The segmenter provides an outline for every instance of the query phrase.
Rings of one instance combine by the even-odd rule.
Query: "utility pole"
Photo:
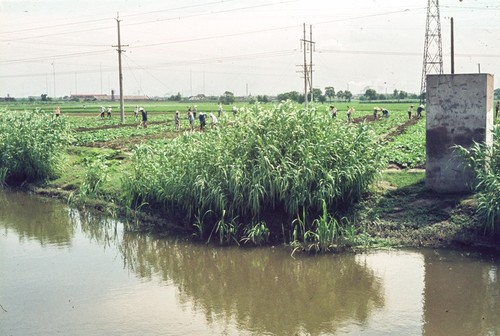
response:
[[[311,93],[311,102],[314,103],[313,90],[313,70],[312,57],[314,45],[314,43],[312,40],[312,25],[310,25],[310,37],[309,41],[310,45],[309,44],[310,49],[309,68],[310,73],[309,76],[310,81],[309,82],[309,89]]]
[[[451,28],[451,74],[453,74],[455,73],[454,66],[454,20],[452,16],[450,20]]]
[[[310,37],[309,41],[306,37],[306,25],[304,22],[303,27],[303,39],[301,39],[301,47],[303,50],[303,70],[301,71],[304,75],[304,98],[305,108],[307,111],[308,105],[308,89],[311,94],[311,100],[313,103],[312,84],[312,66],[313,68],[312,59],[312,54],[315,41],[314,43],[312,40],[312,25],[310,25]],[[309,63],[307,57],[307,50],[310,50],[309,57]]]
[[[426,27],[423,62],[421,83],[420,98],[422,104],[423,97],[426,92],[426,76],[432,73],[439,74],[443,74],[442,42],[441,37],[440,12],[439,9],[439,0],[428,0],[427,12]]]
[[[121,54],[125,51],[121,48],[129,45],[121,45],[120,30],[120,25],[119,14],[117,14],[117,18],[116,19],[117,23],[118,37],[118,45],[116,46],[111,46],[113,47],[117,47],[118,54],[119,68],[119,78],[120,100],[120,109],[121,123],[124,124],[125,122],[124,104],[123,89],[123,80],[122,67]]]
[[[54,100],[56,100],[56,83],[55,66],[55,62],[54,60],[51,64],[53,68],[53,82]]]

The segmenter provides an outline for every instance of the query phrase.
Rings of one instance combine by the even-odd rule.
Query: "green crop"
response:
[[[162,207],[174,214],[182,214],[192,220],[197,214],[210,212],[217,229],[223,224],[230,223],[229,230],[221,230],[232,235],[240,227],[233,223],[235,218],[245,223],[257,223],[265,219],[271,213],[281,214],[291,222],[300,212],[307,211],[313,221],[325,208],[334,212],[354,202],[368,187],[383,164],[379,145],[373,141],[373,135],[365,124],[351,125],[333,122],[327,114],[315,110],[305,111],[285,102],[265,110],[258,105],[240,112],[231,126],[200,132],[189,132],[173,140],[138,146],[133,153],[133,176],[124,179],[129,206],[133,206],[147,202],[150,206]]]
[[[54,177],[60,172],[62,162],[70,137],[64,117],[56,118],[50,113],[37,110],[35,111],[0,111],[0,169],[3,170],[4,179],[11,179],[21,181],[27,180],[32,181]]]

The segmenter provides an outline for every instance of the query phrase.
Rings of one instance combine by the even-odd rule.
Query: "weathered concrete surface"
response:
[[[451,75],[427,75],[427,91],[426,149],[427,153],[426,168],[426,187],[432,190],[444,193],[459,193],[468,192],[474,181],[474,173],[466,167],[464,159],[453,150],[453,146],[458,145],[469,147],[475,142],[485,142],[492,145],[493,111],[493,76],[489,74],[455,74]]]

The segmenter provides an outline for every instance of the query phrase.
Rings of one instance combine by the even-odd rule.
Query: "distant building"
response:
[[[117,101],[117,97],[114,96],[114,94],[110,95],[104,94],[74,94],[69,97],[69,100],[90,101],[99,101],[108,102]],[[133,102],[147,101],[151,100],[149,97],[145,96],[124,96],[124,101]]]
[[[203,101],[207,99],[205,95],[203,94],[197,94],[199,95],[189,97],[189,99],[187,100],[194,101]]]
[[[0,97],[0,102],[13,102],[17,100],[13,97],[11,97],[8,93],[7,97]]]

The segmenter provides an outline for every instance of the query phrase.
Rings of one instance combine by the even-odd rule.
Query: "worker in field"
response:
[[[220,102],[219,101],[218,107],[218,111],[217,109],[218,113],[218,118],[220,118],[222,113],[222,106]]]
[[[191,132],[194,128],[194,118],[193,113],[190,107],[189,106],[187,114],[190,128]]]
[[[408,117],[410,121],[412,118],[413,111],[414,107],[414,105],[410,105],[409,109],[408,110]]]
[[[105,115],[105,107],[101,105],[100,108],[100,115],[101,119],[104,119]]]
[[[180,114],[178,110],[175,112],[174,119],[175,130],[178,131],[180,127]]]
[[[387,118],[388,116],[389,118],[389,111],[385,108],[382,107],[382,113],[383,117]]]
[[[206,125],[206,115],[202,112],[200,112],[199,115],[200,127],[200,131],[204,131],[204,129]]]
[[[216,116],[212,113],[210,113],[211,123],[211,128],[213,128],[218,126],[218,120]]]
[[[421,118],[422,117],[422,113],[424,109],[424,106],[421,104],[420,104],[417,109],[417,118]]]
[[[354,109],[352,107],[348,106],[347,107],[347,115],[348,123],[352,122],[351,121],[352,115],[354,111]]]
[[[136,121],[138,120],[139,108],[139,107],[137,104],[134,110],[134,117]]]
[[[378,117],[378,113],[380,109],[379,107],[374,107],[373,116],[375,121]]]
[[[193,112],[193,116],[195,120],[197,116],[197,105],[194,105]]]
[[[57,106],[54,113],[55,115],[55,117],[59,117],[61,113],[60,108],[61,107]]]
[[[335,119],[337,115],[337,108],[334,106],[330,106],[330,113],[332,118]]]
[[[112,107],[110,106],[108,106],[107,111],[107,116],[110,120],[111,119],[112,111]]]
[[[142,118],[141,125],[145,128],[147,128],[147,112],[144,108],[140,107],[139,112],[140,110]]]

